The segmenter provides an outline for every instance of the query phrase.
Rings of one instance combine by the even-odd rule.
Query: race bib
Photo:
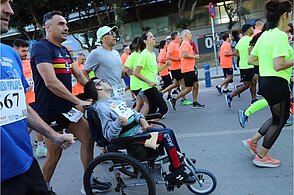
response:
[[[111,109],[119,115],[117,116],[122,116],[126,118],[127,119],[133,115],[134,113],[134,112],[131,108],[127,107],[126,103],[121,101],[114,101],[110,106]]]
[[[72,108],[69,112],[65,113],[62,113],[64,116],[72,122],[76,123],[80,120],[83,115],[83,113],[78,110],[74,108]]]
[[[124,98],[125,89],[124,89],[123,85],[119,84],[119,85],[112,86],[113,90],[114,97],[116,97],[122,99]]]
[[[20,79],[6,79],[8,80],[3,79],[5,80],[0,80],[0,114],[1,112],[0,119],[0,126],[13,123],[14,122],[19,121],[26,118],[27,114],[27,108],[23,86]]]
[[[72,79],[72,87],[75,87],[77,84],[77,79],[72,75],[71,79],[72,77],[71,81]]]

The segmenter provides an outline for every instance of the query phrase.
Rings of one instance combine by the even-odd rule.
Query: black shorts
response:
[[[246,81],[244,82],[248,81],[246,82],[251,82],[253,77],[255,76],[254,72],[254,68],[249,68],[251,69],[240,69],[241,78],[243,82]]]
[[[233,68],[223,68],[224,79],[225,78],[228,76],[226,75],[233,75]]]
[[[163,89],[167,88],[168,86],[172,84],[172,81],[170,75],[165,75],[167,76],[161,76],[162,80],[163,80],[164,84],[162,88]]]
[[[57,113],[59,114],[51,115],[42,115],[41,118],[52,128],[56,131],[58,132],[62,132],[63,130],[68,128],[68,127],[71,122],[70,120],[65,117],[62,113]]]
[[[130,90],[137,96],[141,89],[137,89],[139,90]]]
[[[181,72],[181,69],[176,69],[178,70],[171,70],[172,77],[173,81],[174,79],[178,81],[179,81],[184,78],[183,77],[183,76]]]
[[[45,182],[41,171],[38,163],[36,159],[33,159],[32,165],[29,169],[29,170],[24,173],[11,178],[3,182],[1,182],[1,194],[4,195],[28,195],[26,194],[35,195],[47,195],[48,193],[48,188]]]
[[[254,66],[253,70],[254,68],[254,73],[255,75],[259,75],[259,66]]]
[[[191,72],[182,73],[184,78],[185,86],[188,87],[192,87],[195,82],[198,82],[198,78],[196,74],[195,75],[195,71],[191,71]]]

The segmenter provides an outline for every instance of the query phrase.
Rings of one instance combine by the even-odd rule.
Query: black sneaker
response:
[[[172,179],[171,178],[172,182],[180,184],[192,184],[196,182],[195,178],[191,176],[188,174],[183,170],[183,171],[178,172],[180,173],[174,173],[174,175]]]
[[[174,95],[178,95],[178,91],[177,90],[173,90],[172,94]]]
[[[52,186],[49,191],[48,189],[48,195],[58,195],[53,191]]]
[[[221,88],[218,84],[216,87],[216,88],[221,95],[222,93]]]
[[[99,193],[108,192],[110,189],[112,185],[110,182],[104,182],[98,181],[95,177],[91,182],[91,186],[93,194],[94,193]],[[86,193],[84,189],[83,187],[81,190],[82,195],[83,194],[87,194]]]
[[[176,110],[176,106],[175,108],[176,104],[176,99],[174,98],[170,98],[172,99],[169,99],[170,106],[175,110]]]
[[[203,105],[198,102],[193,102],[192,107],[194,109],[200,109],[205,108],[205,105]]]
[[[259,100],[257,99],[253,100],[252,100],[250,105],[251,105],[257,101]]]
[[[223,90],[222,93],[228,93],[233,92],[231,90],[227,89],[225,90]]]

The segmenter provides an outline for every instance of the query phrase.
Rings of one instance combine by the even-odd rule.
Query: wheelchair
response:
[[[107,191],[103,191],[103,194],[111,194],[134,195],[141,194],[156,195],[156,185],[162,184],[166,186],[167,191],[174,191],[175,188],[179,188],[184,185],[194,194],[210,194],[215,190],[217,183],[216,177],[210,171],[195,168],[196,160],[190,159],[183,153],[177,153],[186,169],[186,172],[195,178],[196,182],[191,185],[181,184],[172,182],[171,177],[172,174],[169,170],[169,158],[165,153],[164,148],[160,146],[155,150],[151,148],[146,148],[143,143],[152,136],[146,132],[135,136],[119,138],[112,140],[110,144],[103,136],[100,121],[98,114],[92,106],[85,106],[86,114],[93,141],[100,147],[107,147],[108,152],[105,154],[101,154],[92,160],[84,172],[83,181],[85,192],[89,195],[94,195],[97,191],[91,187],[91,179],[94,178],[101,182],[111,183],[111,185]],[[165,128],[165,125],[158,122],[151,121],[147,121]],[[147,117],[146,119],[156,118],[156,115]]]

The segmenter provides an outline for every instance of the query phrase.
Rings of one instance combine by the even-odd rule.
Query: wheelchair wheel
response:
[[[111,187],[109,187],[107,191],[110,194],[135,195],[147,194],[150,195],[156,195],[155,181],[151,177],[147,169],[137,160],[125,154],[115,153],[109,153],[97,157],[90,162],[89,166],[85,169],[83,180],[85,192],[89,195],[93,195],[98,192],[107,192],[104,190],[100,190],[94,185],[91,184],[91,178],[94,178],[100,182],[111,183]],[[137,172],[135,177],[131,177],[124,173],[126,170],[131,173]]]
[[[215,190],[217,183],[216,177],[210,172],[206,170],[202,169],[197,169],[195,170],[196,178],[196,182],[192,185],[187,185],[188,188],[192,193],[197,194],[206,195],[211,193]],[[190,173],[191,176],[194,176],[193,173]]]

